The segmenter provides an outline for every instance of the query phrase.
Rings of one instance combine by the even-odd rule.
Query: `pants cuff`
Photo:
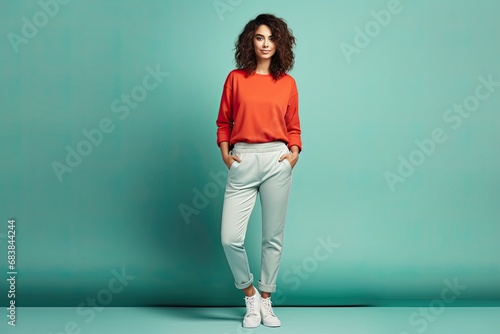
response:
[[[237,289],[244,289],[248,287],[253,284],[253,274],[250,273],[250,280],[244,283],[236,283],[235,281],[235,285]]]
[[[276,291],[276,285],[268,285],[261,283],[260,279],[258,282],[258,285],[259,291],[267,292],[268,293],[272,293]]]

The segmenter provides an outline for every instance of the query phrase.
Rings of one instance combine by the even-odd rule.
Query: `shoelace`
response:
[[[261,302],[262,303],[265,310],[265,314],[266,316],[269,315],[275,317],[275,315],[271,307],[271,300],[266,299],[262,299]]]
[[[246,303],[247,301],[248,310],[246,316],[250,315],[254,313],[254,298],[252,297],[245,297]]]

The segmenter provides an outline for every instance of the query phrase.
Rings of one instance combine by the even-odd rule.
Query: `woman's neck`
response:
[[[270,65],[271,63],[270,58],[269,60],[263,61],[259,61],[257,64],[255,71],[258,74],[270,74]]]

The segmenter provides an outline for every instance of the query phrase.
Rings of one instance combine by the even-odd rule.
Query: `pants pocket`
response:
[[[234,168],[238,166],[241,162],[234,160],[230,166],[229,169],[229,171],[233,170]],[[231,151],[230,150],[229,154],[232,155],[236,156],[242,161],[244,154],[242,153],[237,154]]]
[[[232,170],[234,167],[238,162],[236,160],[234,161],[233,161],[229,168],[229,170]]]
[[[293,170],[293,168],[290,163],[288,159],[285,158],[283,161],[287,167],[291,170]]]
[[[281,161],[288,167],[285,168],[288,168],[291,172],[293,169],[293,167],[291,165],[289,160],[285,158]],[[281,156],[285,154],[290,154],[292,153],[287,147],[287,149],[281,152],[280,155]]]

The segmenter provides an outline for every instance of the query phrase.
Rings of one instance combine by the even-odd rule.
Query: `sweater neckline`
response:
[[[255,71],[252,72],[255,74],[261,76],[269,76],[273,74],[271,73],[264,74],[258,73]]]

